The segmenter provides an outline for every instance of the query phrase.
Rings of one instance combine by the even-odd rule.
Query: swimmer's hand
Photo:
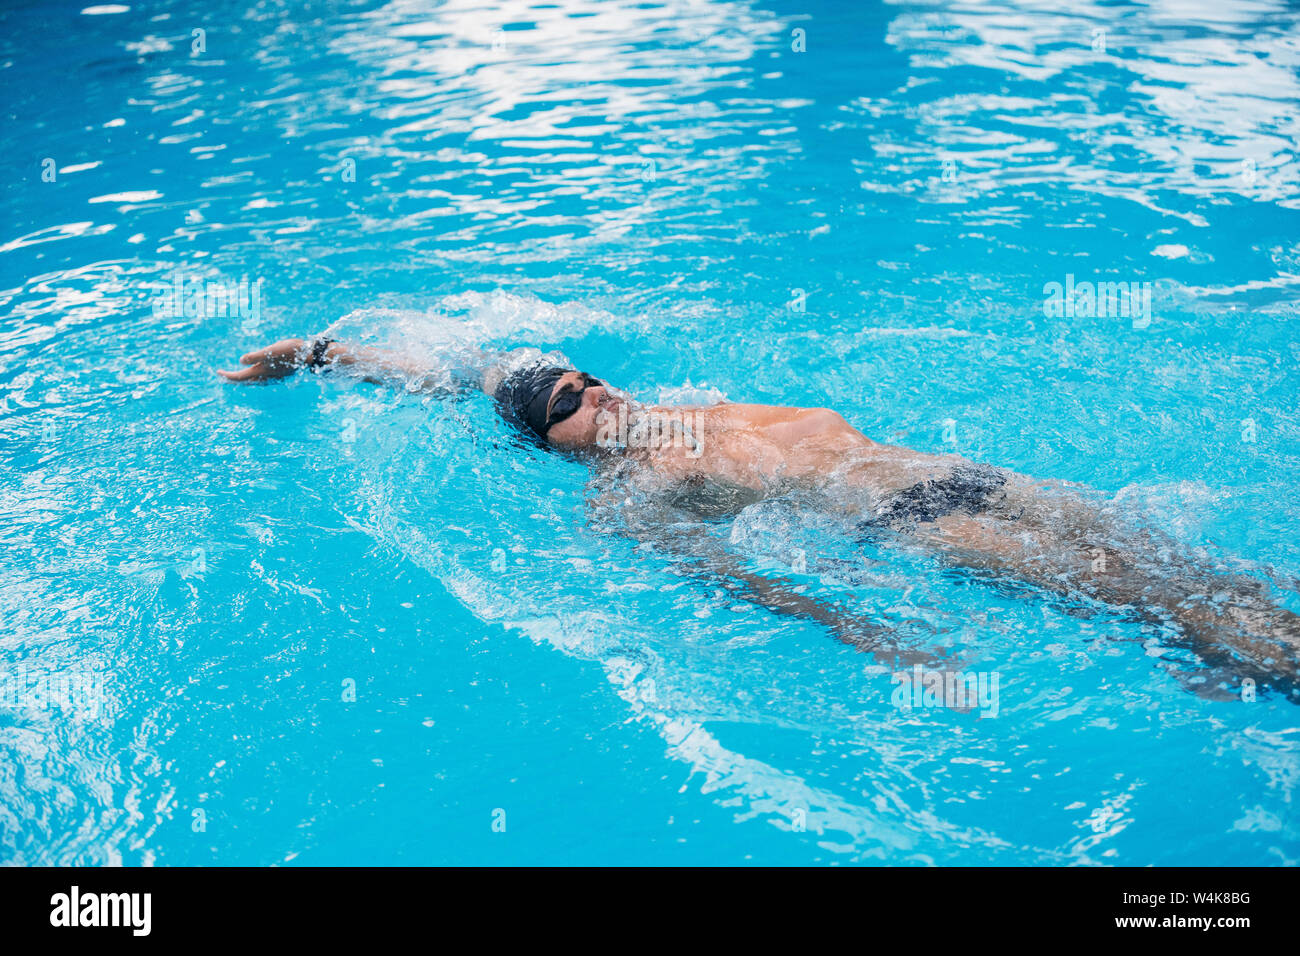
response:
[[[302,338],[287,338],[263,348],[244,354],[239,361],[247,368],[235,370],[216,370],[226,381],[241,382],[274,380],[292,375],[296,369],[304,365],[308,357],[309,345]]]
[[[411,392],[452,394],[473,388],[484,389],[484,372],[498,360],[495,353],[482,351],[476,348],[460,349],[453,357],[412,354],[325,340],[325,347],[313,362],[313,352],[321,339],[288,338],[241,356],[241,363],[247,368],[216,371],[230,382],[259,382],[289,377],[299,368],[315,367],[346,372],[357,378],[374,384],[399,386]]]

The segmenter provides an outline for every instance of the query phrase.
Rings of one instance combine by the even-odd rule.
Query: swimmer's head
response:
[[[536,444],[577,451],[597,448],[597,438],[606,415],[617,408],[619,401],[610,394],[605,383],[585,373],[556,366],[537,364],[517,370],[502,381],[493,393],[501,415]]]

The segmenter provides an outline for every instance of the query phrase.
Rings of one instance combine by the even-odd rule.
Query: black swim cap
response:
[[[564,375],[575,370],[543,364],[535,364],[518,370],[507,376],[495,389],[494,396],[499,412],[506,420],[537,440],[541,445],[546,445],[547,417],[547,406],[556,382]]]

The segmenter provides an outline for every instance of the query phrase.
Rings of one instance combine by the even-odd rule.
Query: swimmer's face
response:
[[[573,398],[561,400],[565,393],[581,393],[578,397],[579,406],[573,413],[550,425],[546,435],[547,442],[557,446],[570,449],[582,449],[595,447],[598,435],[609,414],[616,413],[621,401],[610,393],[604,383],[577,372],[568,372],[555,383],[548,404],[548,416],[554,413],[558,401],[562,405],[572,402]]]

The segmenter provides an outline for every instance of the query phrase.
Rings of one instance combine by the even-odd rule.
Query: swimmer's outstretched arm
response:
[[[273,380],[289,376],[299,369],[308,367],[313,358],[313,340],[298,338],[288,338],[245,354],[239,359],[244,368],[236,370],[216,370],[227,381],[242,382]],[[400,376],[419,377],[433,371],[428,365],[403,354],[332,341],[318,356],[321,367],[340,367],[359,366],[364,379],[383,383],[381,372]]]
[[[315,367],[345,371],[365,381],[377,384],[400,386],[412,391],[437,391],[454,392],[472,389],[490,389],[499,378],[498,368],[508,363],[514,353],[500,353],[461,347],[453,357],[417,356],[406,353],[340,342],[331,342],[318,350],[314,339],[288,338],[247,353],[239,359],[244,368],[233,370],[218,369],[218,374],[231,382],[256,382],[285,378],[302,368]]]

